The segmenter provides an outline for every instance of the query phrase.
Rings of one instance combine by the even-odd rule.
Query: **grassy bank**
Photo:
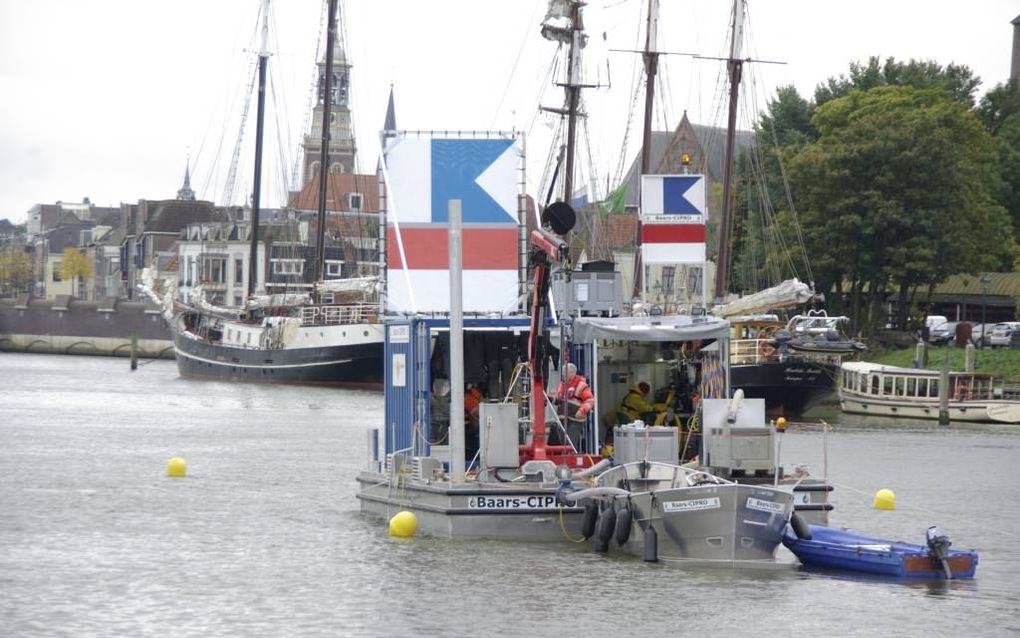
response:
[[[1007,383],[1013,385],[1020,385],[1020,349],[1003,348],[991,349],[975,349],[975,370],[995,374],[1004,378]],[[964,370],[964,349],[952,347],[929,347],[927,369],[940,370],[948,354],[950,369],[954,371]],[[916,351],[914,347],[906,349],[889,351],[872,356],[865,352],[862,358],[867,361],[888,365],[907,367],[913,367],[913,361],[916,356]]]

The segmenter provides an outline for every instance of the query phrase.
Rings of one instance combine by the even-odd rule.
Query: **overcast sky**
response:
[[[252,59],[259,0],[0,0],[0,216],[21,223],[32,204],[89,199],[100,206],[175,196],[190,156],[193,187],[201,198],[222,203]],[[347,51],[352,65],[352,95],[361,171],[373,172],[378,154],[378,138],[391,83],[395,90],[398,128],[420,130],[521,130],[527,133],[528,191],[535,195],[549,149],[549,116],[536,116],[538,103],[558,107],[563,92],[544,81],[557,47],[538,35],[547,0],[346,0]],[[807,98],[819,82],[872,55],[968,65],[984,82],[977,95],[1008,78],[1014,19],[1020,11],[1018,0],[976,0],[966,3],[937,0],[749,0],[750,56],[786,64],[754,66],[743,125],[780,84],[793,84]],[[640,142],[640,103],[625,151],[624,138],[638,56],[610,49],[639,49],[644,8],[642,0],[591,0],[584,14],[591,41],[586,50],[588,81],[603,87],[586,93],[591,152],[581,163],[604,181],[617,175],[621,152],[630,162]],[[273,3],[272,92],[283,105],[268,125],[264,205],[282,205],[308,110],[322,6],[321,0],[278,0]],[[695,123],[723,125],[721,63],[667,55],[655,128],[673,128],[684,109]],[[726,0],[663,0],[659,50],[724,56],[730,6]],[[243,159],[238,178],[242,198],[250,191],[251,169]]]

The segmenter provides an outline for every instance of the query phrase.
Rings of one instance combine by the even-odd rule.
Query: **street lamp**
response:
[[[983,348],[987,342],[987,325],[986,318],[987,294],[988,286],[991,280],[989,273],[983,273],[979,280],[982,288],[982,319],[981,342],[980,348]]]

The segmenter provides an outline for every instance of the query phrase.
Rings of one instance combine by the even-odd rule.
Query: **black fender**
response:
[[[616,541],[619,546],[623,546],[629,538],[631,533],[633,512],[629,507],[625,507],[617,513],[615,524],[614,536]]]
[[[793,512],[789,521],[790,525],[798,539],[805,540],[812,540],[812,535],[809,524],[795,512]]]
[[[584,507],[581,529],[582,534],[585,539],[590,539],[595,532],[598,513],[598,507],[596,503],[590,500]]]
[[[600,513],[596,533],[599,540],[607,546],[609,541],[612,537],[615,529],[617,514],[614,506],[611,504]]]

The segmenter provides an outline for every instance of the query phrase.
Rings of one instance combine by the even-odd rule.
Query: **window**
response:
[[[342,270],[343,260],[326,260],[325,264],[326,268],[326,278],[338,278],[342,276]]]
[[[226,278],[227,258],[220,256],[206,256],[202,258],[202,275],[201,279],[203,283],[226,283]]]
[[[663,292],[672,291],[674,287],[675,274],[676,266],[663,266],[662,268],[661,283]]]
[[[272,259],[272,265],[273,273],[283,275],[303,275],[304,261],[300,259]]]
[[[53,282],[61,282],[60,271],[62,266],[62,262],[53,262],[52,279]]]
[[[239,284],[243,284],[244,272],[244,265],[243,259],[234,259],[234,283]]]
[[[363,197],[361,193],[348,193],[347,197],[348,199],[348,205],[351,211],[361,211],[363,204]]]
[[[243,297],[241,292],[234,292],[234,306],[239,307],[243,306]]]

